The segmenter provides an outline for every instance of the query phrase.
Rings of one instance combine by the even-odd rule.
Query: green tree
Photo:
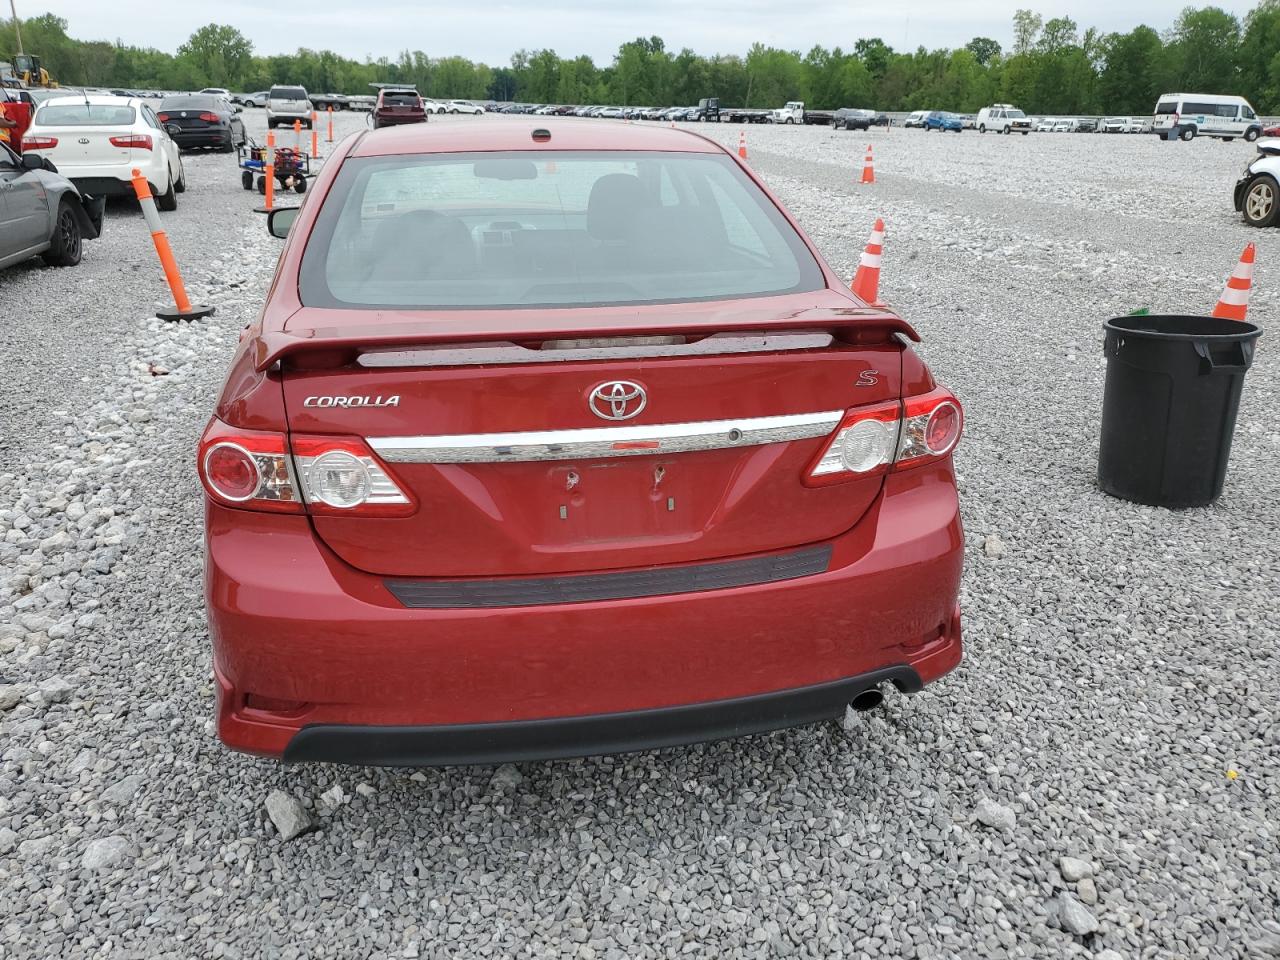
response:
[[[184,61],[194,77],[202,78],[201,85],[213,85],[237,88],[252,58],[252,44],[234,27],[216,24],[208,24],[194,32],[186,43],[178,48],[178,61]]]
[[[1029,53],[1035,44],[1037,36],[1043,24],[1043,20],[1040,15],[1029,10],[1019,9],[1014,13],[1014,43],[1013,52],[1016,56]]]
[[[967,43],[965,49],[972,53],[978,64],[984,67],[1001,55],[1001,45],[993,39],[985,37],[975,37]]]

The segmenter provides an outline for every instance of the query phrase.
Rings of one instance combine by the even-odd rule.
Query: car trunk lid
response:
[[[448,333],[449,324],[390,325],[345,333],[324,326],[326,310],[310,311],[315,328],[294,317],[288,334],[268,335],[258,346],[259,367],[280,363],[290,429],[296,434],[364,437],[419,508],[406,517],[313,516],[315,531],[338,556],[360,570],[395,577],[543,575],[636,568],[765,554],[830,539],[854,526],[880,493],[880,476],[814,488],[802,482],[847,408],[900,397],[901,346],[894,333],[913,335],[902,321],[880,310],[804,310],[760,326],[721,328],[675,322],[665,330],[575,329],[572,336],[536,334],[541,322],[489,326],[482,316],[472,316],[468,338]]]

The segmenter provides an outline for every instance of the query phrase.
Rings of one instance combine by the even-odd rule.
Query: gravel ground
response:
[[[1280,719],[1277,715],[1280,436],[1274,422],[1277,376],[1267,338],[1247,384],[1226,492],[1214,508],[1174,512],[1113,501],[1093,488],[1102,379],[1099,323],[1129,309],[1206,311],[1247,239],[1260,242],[1254,313],[1265,324],[1275,313],[1274,235],[1247,230],[1230,209],[1230,185],[1251,150],[1240,143],[1164,144],[1151,137],[876,133],[877,185],[855,185],[867,136],[818,128],[750,128],[750,160],[847,276],[877,214],[888,222],[882,296],[922,330],[930,365],[966,402],[969,431],[957,454],[967,531],[965,664],[923,694],[835,724],[661,753],[498,768],[409,771],[280,766],[223,751],[212,738],[213,695],[199,586],[201,513],[191,454],[239,330],[259,306],[277,251],[226,156],[189,157],[190,190],[166,222],[194,299],[218,305],[211,321],[172,327],[147,318],[164,289],[138,212],[118,204],[80,269],[17,268],[2,275],[9,385],[0,405],[0,957],[884,957],[1280,957]],[[736,145],[737,127],[699,128]]]

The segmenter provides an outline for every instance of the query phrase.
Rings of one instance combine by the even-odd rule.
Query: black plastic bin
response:
[[[1245,373],[1252,364],[1255,342],[1263,331],[1254,324],[1213,317],[1164,315],[1132,315],[1109,320],[1104,324],[1107,367],[1103,407],[1098,477],[1101,489],[1109,494],[1143,504],[1170,507],[1204,506],[1215,500],[1222,492]]]

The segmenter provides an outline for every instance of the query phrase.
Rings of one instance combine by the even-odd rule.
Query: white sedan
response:
[[[149,104],[137,98],[96,95],[50,98],[40,106],[23,138],[23,152],[49,158],[63,176],[72,181],[81,193],[90,196],[133,195],[131,171],[136,168],[144,173],[160,210],[176,210],[177,194],[184,191],[186,185],[180,150]]]

